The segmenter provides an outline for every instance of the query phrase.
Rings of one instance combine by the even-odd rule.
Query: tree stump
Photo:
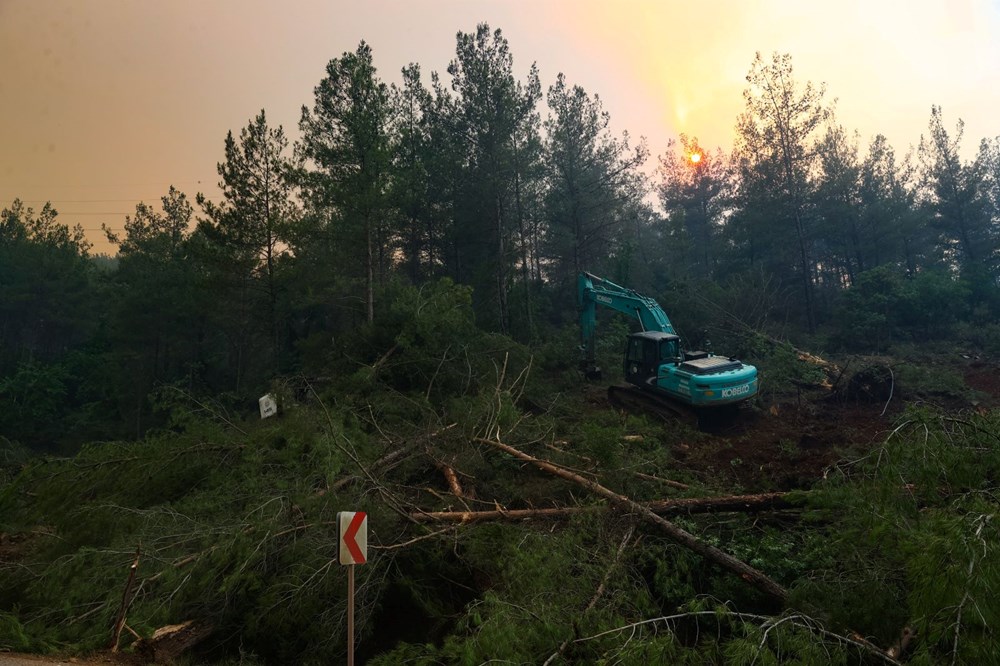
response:
[[[148,662],[159,663],[168,663],[209,636],[213,630],[211,624],[190,620],[180,624],[164,626],[156,630],[150,638],[137,641],[135,645],[135,652]]]

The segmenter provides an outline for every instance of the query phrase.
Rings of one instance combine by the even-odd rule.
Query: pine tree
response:
[[[454,136],[465,177],[456,184],[454,217],[450,235],[453,274],[458,280],[471,283],[480,297],[485,295],[490,302],[489,321],[502,332],[510,331],[509,296],[512,270],[519,256],[514,238],[519,225],[517,196],[526,166],[524,148],[531,140],[530,129],[535,117],[535,106],[541,95],[537,69],[533,64],[524,83],[518,82],[513,75],[513,60],[507,41],[499,30],[491,31],[487,24],[480,24],[475,33],[458,33],[455,59],[450,63],[451,89],[457,96],[455,100],[443,99],[439,105],[440,117]]]
[[[238,142],[229,131],[225,144],[225,161],[217,165],[224,201],[217,205],[198,193],[197,200],[207,216],[199,223],[199,230],[207,240],[210,259],[227,294],[227,304],[220,309],[230,311],[221,324],[233,346],[237,392],[249,361],[248,356],[255,345],[254,334],[262,335],[269,342],[272,371],[278,369],[280,354],[277,265],[285,250],[286,231],[293,212],[286,150],[287,140],[281,127],[270,128],[263,110],[240,133]],[[264,322],[266,328],[259,327],[258,321]]]
[[[747,77],[748,87],[743,93],[747,108],[740,116],[737,127],[736,163],[740,176],[740,202],[745,214],[742,221],[751,223],[753,229],[748,231],[755,252],[761,252],[776,271],[786,272],[789,262],[794,266],[802,289],[807,328],[813,332],[816,323],[814,297],[815,267],[812,247],[815,235],[815,222],[808,206],[815,188],[816,135],[829,113],[823,102],[825,87],[815,88],[811,82],[800,88],[794,78],[790,56],[775,54],[767,64],[758,52]],[[781,251],[787,247],[794,248],[787,254]],[[785,240],[790,234],[792,242]]]
[[[325,77],[315,89],[315,102],[312,111],[303,106],[300,124],[302,139],[297,149],[307,165],[301,173],[301,182],[311,205],[325,215],[328,234],[338,238],[348,249],[346,260],[361,256],[366,319],[370,324],[374,319],[375,282],[384,282],[392,256],[392,230],[387,227],[389,201],[387,191],[390,181],[392,152],[389,132],[391,101],[388,86],[378,79],[370,47],[362,41],[354,53],[348,52],[328,63]]]

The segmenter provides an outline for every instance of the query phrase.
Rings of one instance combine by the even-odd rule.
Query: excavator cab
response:
[[[660,332],[647,331],[630,335],[627,339],[625,354],[624,371],[626,381],[637,386],[649,388],[656,385],[659,369],[663,364],[680,362],[679,338],[677,335]]]

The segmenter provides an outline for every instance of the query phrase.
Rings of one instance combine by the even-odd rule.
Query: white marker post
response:
[[[261,419],[266,419],[277,414],[278,410],[277,402],[273,394],[267,394],[259,398],[259,408],[261,416]]]
[[[365,512],[337,512],[336,519],[338,527],[338,558],[340,564],[348,566],[347,621],[347,666],[354,666],[354,565],[367,563],[367,516]]]

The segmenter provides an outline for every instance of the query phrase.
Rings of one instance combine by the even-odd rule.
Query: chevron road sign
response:
[[[365,564],[367,560],[367,530],[368,524],[366,512],[339,512],[335,515],[338,529],[338,557],[339,563],[348,567],[347,616],[347,666],[354,666],[354,569],[356,564]]]
[[[338,546],[339,563],[343,565],[365,564],[367,560],[367,516],[365,512],[337,512],[337,522],[339,535]]]

